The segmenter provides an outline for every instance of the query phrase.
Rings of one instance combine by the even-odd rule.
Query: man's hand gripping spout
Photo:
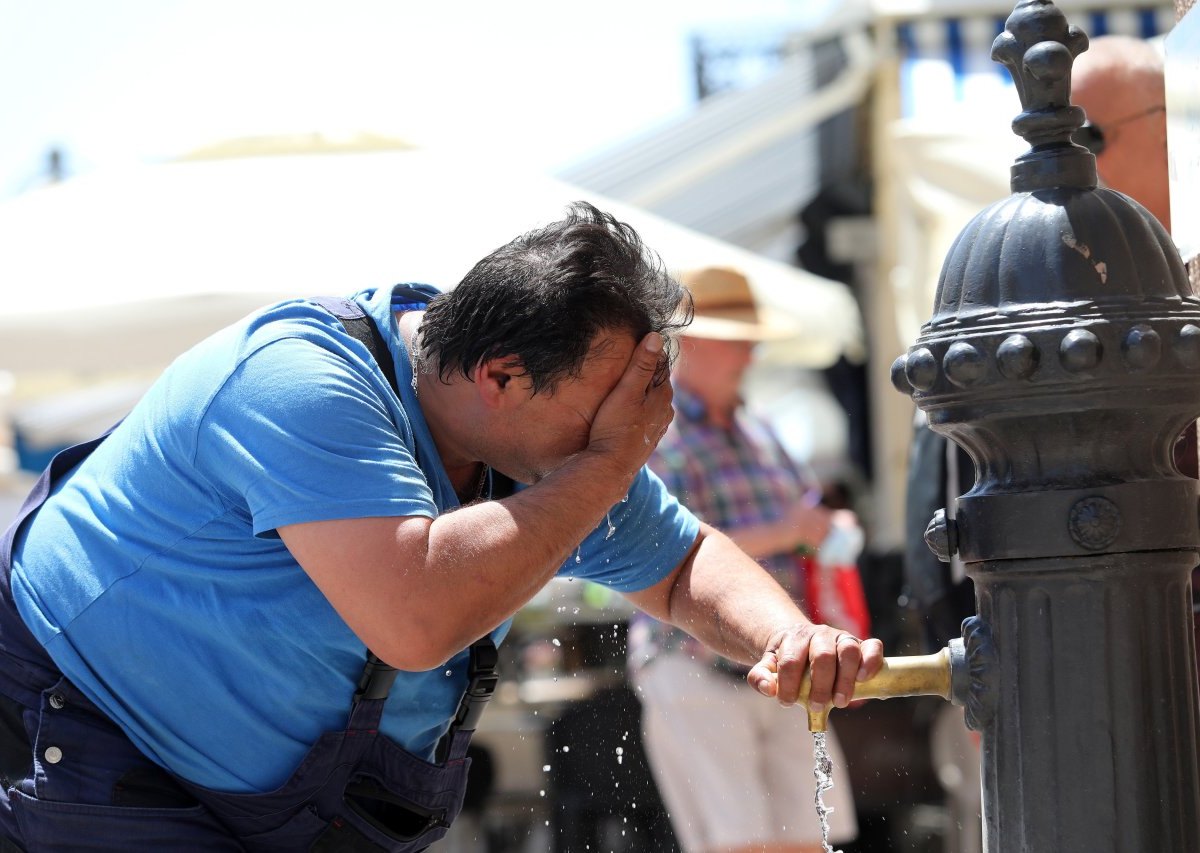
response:
[[[826,710],[831,703],[838,708],[844,708],[852,701],[855,684],[876,675],[883,666],[883,646],[879,639],[860,640],[847,632],[829,626],[806,623],[791,626],[773,633],[761,658],[748,675],[748,682],[763,695],[775,697],[782,705],[789,706],[798,702],[804,672],[807,666],[812,677],[808,701],[809,709],[815,712]]]

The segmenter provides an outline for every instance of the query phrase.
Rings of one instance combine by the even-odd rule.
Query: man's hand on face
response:
[[[807,665],[811,673],[809,707],[813,710],[823,710],[831,704],[840,708],[846,707],[852,699],[855,684],[876,675],[883,666],[883,646],[879,639],[860,640],[847,632],[830,626],[807,623],[794,625],[773,634],[761,659],[752,669],[748,676],[749,683],[762,694],[775,697],[782,705],[790,706],[798,701],[802,678]]]
[[[592,423],[586,452],[601,454],[612,462],[619,475],[631,476],[643,466],[665,432],[673,417],[671,384],[664,376],[663,338],[659,333],[650,333],[643,338],[635,348],[622,377],[602,403]]]

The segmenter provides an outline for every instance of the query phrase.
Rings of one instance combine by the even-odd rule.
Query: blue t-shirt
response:
[[[209,338],[176,360],[112,435],[59,485],[16,542],[11,586],[20,614],[65,674],[156,762],[198,785],[231,792],[268,791],[284,782],[322,732],[343,729],[367,650],[297,564],[274,531],[280,525],[342,518],[416,515],[434,517],[459,505],[411,388],[411,368],[391,307],[391,289],[377,289],[354,296],[383,330],[397,370],[399,400],[367,350],[322,308],[301,299],[269,307]],[[644,468],[626,499],[609,512],[616,536],[603,521],[558,573],[592,580],[619,591],[641,590],[663,579],[684,557],[699,530],[697,521]],[[467,686],[467,650],[428,672],[400,672],[387,700],[382,731],[415,754],[430,759]],[[506,622],[492,634],[498,643],[509,629]]]

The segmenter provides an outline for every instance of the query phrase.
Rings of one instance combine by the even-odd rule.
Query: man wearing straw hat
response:
[[[683,632],[637,616],[630,631],[630,664],[643,706],[644,743],[652,769],[683,849],[689,853],[768,851],[772,853],[811,853],[822,849],[820,824],[813,805],[815,780],[811,760],[812,740],[804,713],[758,702],[746,683],[747,668],[705,650]],[[820,506],[810,478],[789,457],[767,423],[744,408],[739,390],[757,344],[796,336],[795,325],[756,302],[746,277],[736,270],[710,267],[681,274],[694,300],[694,320],[683,332],[680,359],[674,374],[676,416],[648,464],[687,507],[759,561],[796,599],[803,588],[804,563],[797,551],[822,544],[833,526],[858,533],[850,513],[834,514]],[[846,781],[826,793],[833,841],[850,840],[856,833],[855,813]],[[830,749],[842,780],[846,779],[839,747],[831,735]]]

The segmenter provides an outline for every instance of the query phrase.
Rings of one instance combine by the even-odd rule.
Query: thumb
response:
[[[644,394],[658,370],[664,347],[663,336],[655,331],[646,335],[635,349],[619,385],[623,385],[631,393],[636,393],[639,397]]]
[[[758,663],[753,666],[747,677],[748,683],[761,694],[768,697],[774,697],[778,692],[778,663],[776,653],[771,650],[767,650]]]
[[[640,369],[652,373],[656,371],[662,356],[664,345],[663,336],[657,332],[650,332],[642,340],[634,356],[634,361]]]

